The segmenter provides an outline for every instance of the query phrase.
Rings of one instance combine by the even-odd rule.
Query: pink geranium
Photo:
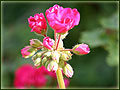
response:
[[[23,89],[24,88],[29,88],[33,86],[34,87],[38,88],[45,87],[47,83],[48,80],[46,76],[50,76],[48,77],[52,78],[53,82],[56,78],[57,80],[56,73],[52,72],[50,72],[43,66],[41,66],[41,67],[37,69],[28,64],[26,64],[22,66],[17,69],[15,73],[14,86],[17,88]],[[67,79],[64,80],[66,86],[70,85],[69,84],[69,80]]]
[[[43,13],[38,14],[38,13],[33,16],[35,17],[30,16],[30,18],[28,18],[29,26],[32,30],[30,31],[33,32],[34,31],[39,34],[45,35],[46,34],[47,24],[47,23],[43,14]]]
[[[80,14],[77,10],[77,9],[66,8],[60,7],[60,6],[56,4],[57,5],[55,5],[52,7],[51,7],[45,11],[47,12],[45,13],[49,24],[56,32],[57,33],[64,33],[73,28],[74,26],[79,24],[80,18]]]
[[[54,44],[54,40],[48,37],[45,37],[43,40],[43,46],[50,50],[54,49],[52,47]]]

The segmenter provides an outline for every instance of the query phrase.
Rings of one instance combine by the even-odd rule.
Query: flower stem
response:
[[[57,50],[59,43],[61,35],[59,35],[57,44],[56,49]]]
[[[62,73],[59,67],[57,71],[56,70],[57,79],[59,86],[60,89],[65,89],[65,86]]]
[[[54,33],[55,45],[56,48],[56,30]]]
[[[59,51],[72,51],[72,49],[62,49]]]

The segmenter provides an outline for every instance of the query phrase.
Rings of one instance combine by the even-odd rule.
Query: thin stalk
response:
[[[62,51],[72,51],[72,49],[61,49],[63,50],[59,50]]]
[[[54,33],[55,45],[56,48],[56,30]]]
[[[59,35],[57,44],[56,49],[57,50],[59,43],[61,35]]]
[[[56,70],[57,79],[59,86],[60,89],[65,89],[65,84],[63,78],[62,72],[61,71],[59,67],[57,71]]]

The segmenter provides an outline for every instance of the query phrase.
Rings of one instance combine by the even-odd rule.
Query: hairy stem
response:
[[[56,70],[57,79],[59,86],[60,89],[65,89],[65,86],[63,76],[61,71],[59,67],[57,71]]]
[[[62,49],[59,51],[72,51],[72,49]]]
[[[59,43],[61,35],[59,35],[57,44],[56,49],[57,50]]]

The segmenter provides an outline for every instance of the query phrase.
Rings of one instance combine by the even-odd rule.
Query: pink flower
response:
[[[34,71],[35,72],[33,67],[31,65],[27,64],[22,66],[16,70],[15,75],[14,86],[17,88],[23,88],[32,86],[34,83],[34,78],[33,80],[34,75]]]
[[[30,16],[30,18],[28,18],[29,26],[32,30],[30,31],[33,32],[34,31],[39,34],[45,35],[46,34],[47,24],[47,23],[43,14],[43,13],[38,14],[38,13],[33,16],[35,17]]]
[[[43,46],[50,50],[54,49],[52,47],[54,44],[54,40],[48,37],[45,37],[43,40]]]
[[[73,50],[76,52],[80,55],[82,55],[90,53],[90,49],[88,45],[86,44],[80,44],[74,47],[77,47]]]
[[[55,78],[56,80],[56,74],[52,72],[50,72],[43,66],[37,69],[28,64],[26,64],[22,66],[17,69],[15,73],[14,86],[17,88],[22,88],[20,89],[25,88],[29,88],[33,86],[37,88],[39,88],[40,86],[40,88],[45,86],[48,80],[46,77],[47,76],[48,78],[48,76],[54,80]]]
[[[80,18],[80,14],[77,10],[77,9],[66,8],[60,7],[60,6],[56,4],[57,5],[55,5],[52,7],[51,7],[45,11],[47,12],[45,13],[49,24],[56,32],[57,33],[64,33],[73,28],[74,26],[79,24]]]

